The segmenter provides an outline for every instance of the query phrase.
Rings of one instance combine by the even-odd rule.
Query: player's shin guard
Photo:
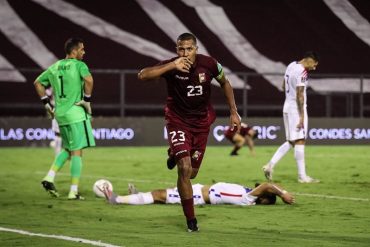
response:
[[[194,207],[194,202],[193,198],[188,199],[182,200],[181,201],[181,202],[184,214],[187,220],[190,220],[195,218]]]

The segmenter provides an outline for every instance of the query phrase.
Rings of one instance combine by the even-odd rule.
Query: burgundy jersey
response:
[[[244,137],[248,135],[249,130],[252,129],[245,124],[242,124],[240,129],[239,134]],[[232,132],[231,128],[227,128],[224,132],[225,137],[230,140],[232,140],[234,136],[237,132],[236,133],[235,128]]]
[[[213,57],[197,54],[195,62],[192,66],[189,73],[182,72],[175,69],[167,72],[161,76],[166,79],[168,93],[166,111],[166,120],[174,122],[178,122],[194,129],[208,129],[216,117],[214,111],[210,104],[211,86],[212,79],[218,77],[222,72],[222,68]],[[165,64],[179,58],[174,56],[174,58],[162,62],[159,64]]]

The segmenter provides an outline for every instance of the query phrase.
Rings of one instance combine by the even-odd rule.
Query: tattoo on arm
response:
[[[297,87],[297,103],[298,111],[300,116],[303,116],[304,97],[304,87],[300,86],[301,87]]]

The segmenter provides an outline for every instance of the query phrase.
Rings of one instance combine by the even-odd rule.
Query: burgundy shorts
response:
[[[231,130],[229,127],[224,133],[226,139],[231,140],[229,141],[233,142],[233,138],[236,132],[235,131],[231,131]]]
[[[184,157],[189,156],[191,157],[191,164],[193,168],[199,168],[203,159],[206,148],[208,137],[209,131],[199,132],[195,132],[190,129],[180,125],[179,124],[167,123],[166,127],[168,135],[168,141],[171,149],[171,153],[174,155],[176,162]]]

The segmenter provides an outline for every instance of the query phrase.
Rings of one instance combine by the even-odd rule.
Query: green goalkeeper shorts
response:
[[[62,126],[60,126],[60,136],[61,134],[63,148],[64,148],[69,151],[74,151],[83,149],[89,147],[95,146],[95,142],[93,134],[90,120],[87,120],[80,122]]]

